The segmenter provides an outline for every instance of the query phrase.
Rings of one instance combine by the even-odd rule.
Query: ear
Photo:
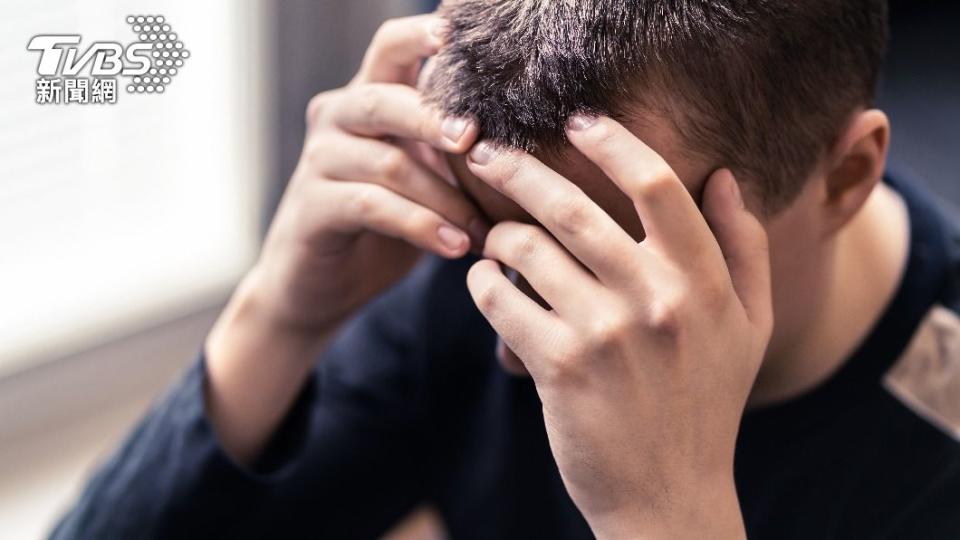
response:
[[[882,177],[885,168],[890,136],[890,126],[888,118],[882,111],[872,109],[855,113],[829,153],[825,178],[825,201],[826,219],[824,225],[824,234],[832,234],[847,224],[863,206]]]

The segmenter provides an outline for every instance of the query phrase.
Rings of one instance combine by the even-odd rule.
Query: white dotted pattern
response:
[[[133,32],[138,35],[139,42],[151,44],[151,65],[147,75],[131,77],[132,83],[125,88],[131,93],[162,93],[178,72],[177,68],[182,67],[185,59],[189,58],[190,53],[178,39],[177,34],[171,32],[172,28],[163,16],[147,15],[131,15],[126,17],[126,22],[130,25]]]

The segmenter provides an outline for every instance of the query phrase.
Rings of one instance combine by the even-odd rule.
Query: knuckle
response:
[[[639,179],[636,196],[642,199],[655,203],[668,197],[673,191],[677,189],[677,182],[673,177],[673,172],[664,168],[649,170]]]
[[[481,312],[488,314],[495,311],[500,304],[501,294],[494,285],[484,287],[476,293],[476,303]]]
[[[375,168],[378,174],[385,180],[396,183],[406,178],[409,173],[409,161],[406,154],[401,149],[393,148],[383,152],[377,161]]]
[[[368,123],[376,126],[382,113],[382,103],[381,94],[377,87],[370,85],[364,85],[355,90],[355,102],[358,106],[361,117]]]
[[[534,259],[537,255],[539,251],[539,247],[544,240],[544,236],[538,228],[533,226],[521,226],[516,228],[514,233],[511,236],[511,250],[513,254],[518,260],[527,261]]]
[[[553,385],[575,385],[585,379],[585,372],[588,371],[585,366],[592,353],[587,346],[574,344],[563,348],[562,352],[558,353],[545,364],[543,376]]]
[[[328,107],[332,97],[329,92],[323,92],[313,96],[309,101],[305,113],[305,121],[308,126],[313,126],[318,123],[323,113]]]
[[[514,178],[512,171],[505,168],[502,168],[491,173],[490,180],[491,185],[498,191],[505,194],[509,194]]]
[[[583,233],[588,228],[590,219],[589,220],[590,213],[586,203],[582,198],[566,195],[559,198],[552,206],[551,218],[554,224],[561,228],[565,232],[571,234]]]
[[[326,145],[316,140],[309,140],[304,147],[304,159],[310,171],[321,175],[326,174],[327,158]]]
[[[380,187],[372,184],[359,185],[347,202],[349,211],[356,215],[363,217],[370,217],[375,211],[380,194]]]
[[[438,225],[435,215],[430,211],[422,207],[418,207],[408,214],[406,228],[410,234],[427,234],[428,231],[437,227]]]
[[[666,337],[678,336],[682,328],[681,302],[671,299],[662,299],[652,301],[649,305],[647,310],[646,327],[657,334]]]
[[[606,316],[593,319],[590,324],[588,341],[592,350],[594,355],[602,355],[611,351],[627,338],[630,332],[630,325],[627,317],[615,315],[608,315]]]
[[[505,152],[497,155],[493,165],[485,176],[488,183],[496,190],[509,196],[513,189],[515,182],[520,174],[520,170],[516,163],[514,158]]]

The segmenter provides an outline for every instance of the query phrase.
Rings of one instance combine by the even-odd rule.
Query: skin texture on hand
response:
[[[470,172],[527,210],[542,226],[512,222],[500,222],[489,232],[481,261],[470,270],[467,284],[479,309],[530,372],[541,398],[550,443],[568,492],[600,537],[742,537],[744,533],[733,481],[734,446],[743,409],[767,347],[773,324],[767,239],[762,225],[744,206],[738,185],[729,170],[716,171],[706,183],[702,213],[667,162],[613,119],[574,116],[567,129],[572,146],[596,164],[631,199],[647,234],[639,244],[576,186],[526,153],[479,143],[470,154]],[[501,272],[500,263],[518,271],[551,308],[544,308],[517,289]]]

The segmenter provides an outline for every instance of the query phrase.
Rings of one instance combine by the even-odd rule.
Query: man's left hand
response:
[[[468,272],[468,287],[479,309],[532,375],[541,399],[551,448],[570,495],[599,538],[741,538],[745,536],[733,476],[734,445],[745,404],[770,339],[773,324],[768,246],[764,228],[745,207],[738,185],[729,170],[716,171],[705,184],[702,210],[664,159],[613,119],[580,115],[570,120],[567,132],[572,145],[593,162],[633,201],[647,235],[639,244],[579,188],[530,155],[481,143],[475,147],[468,165],[474,174],[527,210],[545,228],[508,221],[495,225],[486,240],[484,258]],[[519,290],[502,272],[499,262],[519,272],[552,309],[546,309]]]

